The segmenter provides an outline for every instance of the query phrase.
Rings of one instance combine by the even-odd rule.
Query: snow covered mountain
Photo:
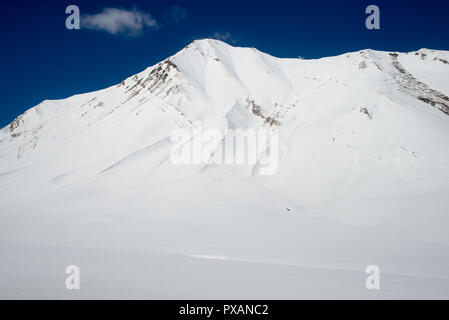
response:
[[[276,58],[252,48],[233,47],[220,41],[207,39],[195,41],[176,54],[109,88],[60,100],[44,101],[18,117],[0,133],[0,297],[76,298],[107,297],[177,298],[449,298],[449,142],[449,52],[425,49],[407,53],[367,50],[314,60]],[[169,160],[173,144],[169,137],[176,128],[194,129],[198,122],[204,128],[216,128],[225,134],[231,129],[267,128],[279,133],[279,166],[276,174],[267,176],[257,174],[257,165],[175,165]],[[64,286],[64,267],[71,264],[79,265],[83,274],[81,291],[67,291]],[[366,290],[364,268],[369,265],[378,265],[382,274],[381,290]]]

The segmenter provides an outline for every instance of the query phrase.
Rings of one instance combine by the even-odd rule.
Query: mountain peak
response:
[[[200,52],[207,53],[217,50],[234,48],[234,47],[222,41],[215,39],[207,38],[203,38],[205,39],[198,39],[193,41],[183,49],[193,49]]]
[[[192,41],[192,44],[208,45],[212,46],[219,45],[229,45],[223,41],[217,39],[209,38],[203,38],[201,39],[194,39],[196,40]]]

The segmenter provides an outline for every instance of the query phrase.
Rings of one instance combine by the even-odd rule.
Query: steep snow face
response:
[[[449,61],[447,52],[443,51],[425,49],[421,49],[415,52],[412,52],[406,55],[400,55],[399,60],[406,70],[419,80],[428,85],[432,88],[439,91],[445,95],[449,95],[449,82],[447,81]]]
[[[178,263],[186,263],[185,278],[201,279],[202,272],[220,259],[223,271],[238,266],[243,284],[264,262],[274,266],[270,272],[281,274],[286,266],[317,269],[293,269],[300,274],[297,287],[291,288],[292,277],[280,277],[269,287],[272,297],[321,297],[343,297],[364,284],[360,279],[367,264],[378,264],[396,283],[375,296],[356,289],[358,297],[447,297],[449,286],[449,238],[448,233],[449,151],[447,139],[449,135],[449,52],[423,49],[408,53],[367,50],[314,60],[275,58],[252,48],[233,47],[219,41],[207,39],[193,42],[178,53],[110,88],[55,101],[45,101],[26,112],[0,131],[0,253],[2,262],[13,264],[13,252],[24,253],[18,258],[42,271],[33,276],[45,276],[50,283],[56,277],[43,269],[36,261],[45,257],[62,265],[74,263],[57,257],[70,257],[74,251],[47,250],[42,244],[100,250],[106,249],[147,252],[140,259],[161,259],[151,263],[157,273],[164,264],[170,271]],[[169,137],[175,129],[197,130],[199,122],[203,129],[216,128],[226,136],[229,129],[267,129],[279,134],[279,169],[273,176],[260,176],[255,165],[175,165],[169,160],[173,145]],[[223,288],[183,290],[183,297],[259,297],[261,289],[248,283],[249,291],[244,294],[226,280]],[[0,268],[0,287],[16,290],[0,289],[0,296],[27,296],[26,283],[21,291],[12,280],[15,266]],[[150,279],[156,282],[151,292],[143,290],[138,297],[174,297],[179,288],[162,289],[162,280]],[[101,270],[103,265],[88,250],[83,260]],[[129,268],[121,257],[108,257],[116,268]],[[28,257],[23,242],[32,244],[36,257]],[[102,297],[104,291],[86,291],[86,297]],[[192,261],[177,255],[211,258]],[[322,276],[332,280],[329,288],[323,285]],[[315,285],[320,289],[309,292],[300,291]],[[417,281],[416,287],[407,283],[409,276]],[[234,272],[230,269],[222,276],[232,278]],[[49,296],[66,296],[57,290]],[[266,276],[265,272],[256,272],[253,277]],[[426,280],[430,273],[438,280]],[[174,255],[165,260],[161,253]],[[355,274],[344,281],[348,271]],[[334,270],[322,275],[319,270]]]

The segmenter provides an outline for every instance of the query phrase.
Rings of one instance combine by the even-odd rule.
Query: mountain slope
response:
[[[96,270],[105,266],[88,250],[117,250],[124,253],[108,256],[108,268],[132,271],[134,267],[124,262],[128,253],[139,252],[138,260],[151,265],[151,272],[158,273],[161,267],[184,275],[180,283],[193,279],[204,281],[199,270],[222,270],[224,279],[232,280],[234,267],[239,270],[238,279],[250,289],[243,293],[233,281],[225,281],[212,290],[202,286],[183,290],[182,297],[308,297],[351,297],[350,290],[358,297],[447,297],[449,285],[448,226],[449,154],[447,139],[449,132],[449,53],[427,49],[406,53],[367,50],[314,60],[275,58],[252,48],[237,48],[216,40],[207,39],[194,42],[173,56],[109,88],[56,101],[45,101],[20,116],[0,131],[0,235],[2,260],[9,263],[0,269],[1,296],[27,296],[26,285],[9,279],[17,269],[13,252],[25,252],[18,259],[28,266],[35,265],[38,272],[32,276],[29,269],[19,269],[28,277],[45,277],[48,283],[55,283],[55,276],[35,261],[45,257],[57,265],[68,265],[78,260]],[[258,175],[259,163],[248,165],[174,165],[170,160],[173,144],[169,138],[175,129],[196,130],[200,123],[202,128],[218,128],[229,141],[228,129],[267,129],[279,134],[279,166],[275,175]],[[378,265],[389,280],[378,294],[364,289],[364,268],[370,264]],[[136,296],[174,297],[178,286],[166,287],[163,277]],[[264,295],[254,281],[285,269],[286,265],[292,268],[292,278],[278,276]],[[103,297],[101,275],[88,275],[97,287],[84,292],[85,297]],[[66,294],[49,285],[45,295],[62,297]],[[121,287],[137,287],[140,274]],[[129,294],[117,289],[117,297],[135,296]],[[304,277],[304,268],[312,268],[310,277]],[[182,272],[172,266],[178,264],[187,268]],[[323,284],[322,277],[329,278],[329,287]],[[36,257],[27,257],[28,250],[35,252]],[[81,248],[76,254],[71,248]]]

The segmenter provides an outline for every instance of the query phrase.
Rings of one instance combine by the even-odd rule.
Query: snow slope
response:
[[[55,101],[45,101],[20,116],[0,132],[0,298],[390,298],[449,298],[448,216],[449,164],[449,52],[424,49],[408,53],[367,50],[314,60],[276,58],[252,48],[233,47],[219,41],[206,39],[194,42],[176,54],[110,88]],[[216,128],[226,133],[228,129],[268,128],[280,134],[280,160],[278,173],[268,176],[258,175],[258,165],[175,165],[170,161],[171,133],[177,128],[194,129],[200,120],[202,128]],[[65,266],[76,263],[82,269],[81,290],[69,291],[64,288]],[[381,270],[381,289],[372,291],[365,289],[366,265],[378,265]]]

